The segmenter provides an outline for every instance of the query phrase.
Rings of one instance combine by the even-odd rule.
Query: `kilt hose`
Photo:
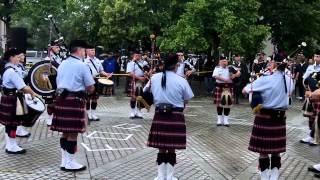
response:
[[[216,104],[218,108],[219,107],[220,107],[222,97],[223,89],[225,88],[229,89],[229,90],[231,94],[231,98],[232,102],[230,103],[234,104],[234,93],[233,86],[232,84],[222,83],[217,83],[214,93],[214,104]]]
[[[147,142],[147,146],[162,149],[186,149],[186,127],[185,120],[183,112],[172,112],[172,114],[166,115],[162,115],[157,111],[156,110],[153,120],[149,134],[148,140]]]
[[[86,106],[86,102],[84,98],[79,98],[75,96],[71,96],[61,97],[61,96],[56,98],[55,105],[55,114],[54,112],[51,128],[51,130],[66,133],[83,133],[86,131],[87,123],[88,119],[87,118],[85,104]]]
[[[268,109],[261,109],[260,113],[256,114],[254,121],[252,132],[248,149],[251,151],[264,154],[276,154],[281,153],[286,151],[286,118],[285,111],[281,111]]]
[[[17,117],[16,115],[17,97],[14,95],[3,95],[1,96],[0,111],[0,123],[5,126],[18,126],[22,124],[22,122],[21,118]]]

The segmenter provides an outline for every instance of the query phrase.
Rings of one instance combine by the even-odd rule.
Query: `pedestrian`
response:
[[[248,149],[252,151],[260,154],[259,159],[259,165],[261,173],[261,180],[277,180],[279,176],[279,170],[281,166],[281,160],[280,153],[286,152],[286,117],[285,113],[289,105],[289,95],[293,92],[294,86],[289,86],[293,83],[292,79],[285,74],[286,63],[283,62],[283,57],[279,55],[275,55],[274,59],[270,61],[269,65],[273,73],[269,75],[262,76],[245,87],[242,92],[246,94],[253,92],[260,92],[262,99],[262,109],[255,116],[252,132]],[[270,153],[271,155],[271,166],[270,165]],[[270,168],[271,168],[271,174],[269,174]]]
[[[78,171],[85,170],[86,166],[77,163],[75,159],[75,154],[77,150],[77,141],[78,133],[85,133],[88,119],[86,113],[86,101],[85,97],[87,92],[91,95],[94,91],[94,86],[95,82],[88,66],[83,62],[85,57],[85,49],[87,46],[86,42],[81,40],[74,40],[70,42],[69,50],[72,55],[60,64],[57,74],[57,83],[58,93],[55,99],[55,111],[52,123],[51,130],[61,132],[62,136],[60,140],[62,159],[60,167],[62,171]]]
[[[176,156],[175,149],[186,149],[186,126],[183,112],[187,103],[194,95],[186,79],[176,74],[179,64],[177,54],[172,54],[165,60],[163,71],[152,76],[152,77],[144,89],[145,91],[150,89],[153,94],[155,107],[155,113],[149,134],[147,146],[159,149],[157,157],[158,170],[158,174],[155,180],[178,180],[174,175],[174,167],[176,163]]]

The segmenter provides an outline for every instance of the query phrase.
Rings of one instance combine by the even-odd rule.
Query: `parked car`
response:
[[[39,51],[31,50],[27,50],[26,53],[26,63],[28,64],[32,64],[32,65],[40,61],[44,60],[45,57],[47,57],[47,51]]]

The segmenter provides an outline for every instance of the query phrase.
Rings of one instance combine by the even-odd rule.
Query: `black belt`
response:
[[[230,83],[217,83],[217,85],[215,86],[222,88],[230,88],[234,86],[234,84]]]
[[[262,108],[260,111],[261,114],[273,114],[284,115],[285,114],[285,110],[270,109],[268,109]]]
[[[183,112],[184,110],[185,109],[180,107],[179,107],[172,108],[172,111],[175,112]],[[157,111],[160,109],[157,107],[154,109]]]
[[[12,89],[3,87],[2,90],[4,95],[8,96],[12,95],[16,95],[17,93],[17,89],[15,88]]]
[[[60,96],[65,97],[70,96],[74,96],[80,98],[85,98],[86,97],[86,93],[83,91],[72,92],[70,91],[64,90],[61,94]]]

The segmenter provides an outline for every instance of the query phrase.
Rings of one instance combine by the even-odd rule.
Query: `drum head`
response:
[[[103,78],[99,79],[98,78],[98,82],[104,85],[109,85],[107,86],[113,85],[113,81],[112,81],[108,79],[101,79]]]
[[[32,99],[30,94],[25,94],[25,100],[28,107],[31,108],[36,111],[40,112],[44,112],[45,110],[45,105],[42,101],[41,99],[37,98]]]
[[[31,86],[32,90],[39,94],[43,96],[48,96],[52,95],[55,91],[56,87],[56,83],[57,67],[53,66],[50,61],[46,60],[45,61],[41,61],[33,65],[28,74],[28,79],[30,83],[30,88]]]

